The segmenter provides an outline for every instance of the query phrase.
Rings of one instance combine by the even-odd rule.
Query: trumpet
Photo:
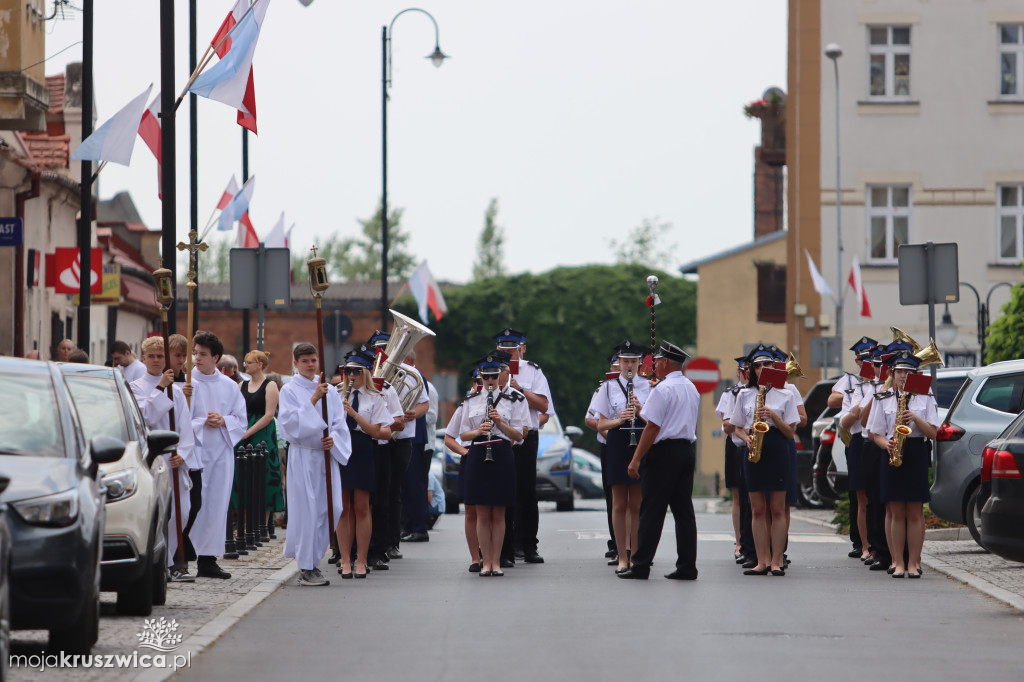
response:
[[[487,414],[484,421],[490,421],[489,413],[494,407],[493,392],[489,390],[487,398]],[[484,462],[493,462],[494,460],[490,438],[486,444]],[[493,422],[491,422],[492,426],[493,428]]]
[[[633,371],[627,371],[627,380],[626,393],[627,407],[633,409],[633,415],[630,419],[630,434],[629,447],[635,447],[638,445],[636,437],[636,413],[634,403],[633,378]]]
[[[895,444],[889,458],[889,466],[898,467],[902,465],[902,449],[906,439],[912,431],[909,426],[899,423],[901,417],[907,408],[910,394],[904,391],[899,397],[897,403],[896,423],[892,437]]]
[[[757,463],[760,459],[764,436],[770,428],[769,424],[764,421],[757,420],[753,422],[752,429],[753,441],[748,454],[748,461],[752,463]],[[765,399],[767,387],[763,385],[758,387],[758,392],[755,404],[755,419],[758,411],[765,406]]]

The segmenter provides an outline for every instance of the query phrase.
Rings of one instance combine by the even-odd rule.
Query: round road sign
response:
[[[714,391],[718,384],[721,378],[718,364],[712,359],[705,357],[694,357],[685,366],[683,370],[684,376],[690,380],[695,386],[700,394],[708,393]]]

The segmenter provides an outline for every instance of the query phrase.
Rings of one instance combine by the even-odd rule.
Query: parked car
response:
[[[817,449],[815,438],[821,431],[815,428],[815,419],[827,409],[827,400],[838,377],[816,382],[804,396],[804,405],[808,420],[804,426],[796,428],[799,441],[797,448],[798,480],[798,507],[820,508],[828,505],[828,501],[820,498],[813,485],[813,473]]]
[[[963,383],[937,433],[933,459],[934,471],[930,507],[933,513],[947,521],[965,524],[976,541],[981,544],[981,511],[976,499],[980,490],[982,453],[988,442],[1000,434],[1024,407],[1024,360],[1012,360],[969,370]]]
[[[583,499],[603,499],[605,494],[602,479],[602,464],[599,457],[590,452],[574,446],[572,451],[573,465],[573,486],[576,497]]]
[[[1024,468],[1024,412],[1022,412],[994,439],[988,443],[983,452],[980,477],[981,483],[977,504],[980,509],[980,543],[988,550],[1004,558],[1024,563],[1024,479],[1021,472]]]
[[[538,500],[556,502],[557,511],[571,511],[574,507],[572,452],[572,440],[582,435],[582,429],[571,425],[563,429],[557,415],[553,415],[540,431],[538,443],[537,488]],[[458,480],[460,457],[444,446],[444,428],[437,428],[435,436],[435,451],[443,454],[443,483],[446,499],[446,513],[459,513]]]
[[[171,513],[171,489],[170,468],[164,458],[158,456],[171,438],[177,444],[178,436],[169,432],[149,431],[129,386],[119,370],[112,368],[85,364],[65,363],[61,368],[81,418],[86,439],[102,434],[126,442],[125,454],[117,463],[101,465],[102,482],[106,488],[106,519],[101,566],[101,590],[117,592],[117,612],[124,614],[149,616],[153,605],[165,604],[167,579],[167,521]],[[154,447],[150,447],[149,439],[157,441]]]
[[[87,654],[98,637],[99,617],[100,567],[105,516],[104,493],[98,467],[121,459],[126,444],[107,436],[97,436],[87,443],[78,414],[59,367],[55,363],[0,357],[0,375],[5,389],[0,393],[0,473],[12,482],[0,495],[0,503],[7,504],[12,541],[10,560],[11,628],[16,629],[48,629],[50,649],[70,654]]]
[[[11,556],[11,534],[9,525],[7,520],[9,511],[7,505],[0,504],[0,682],[8,679],[7,671],[10,653],[10,589],[9,568]],[[0,495],[10,483],[9,479],[0,477]]]

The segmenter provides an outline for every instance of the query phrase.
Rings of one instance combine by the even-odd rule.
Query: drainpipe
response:
[[[25,338],[24,327],[26,284],[25,261],[25,250],[24,243],[16,247],[15,268],[15,316],[14,325],[15,329],[14,352],[15,357],[24,357],[25,353],[24,342]],[[25,202],[29,199],[40,197],[40,179],[38,173],[30,173],[31,189],[15,194],[16,206],[16,216],[25,223]],[[26,236],[28,231],[27,226],[22,228]]]

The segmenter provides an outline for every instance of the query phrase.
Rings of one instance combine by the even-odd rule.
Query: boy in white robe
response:
[[[328,519],[326,474],[324,453],[326,448],[338,464],[346,465],[351,453],[351,441],[343,405],[337,391],[327,383],[321,383],[317,351],[310,343],[300,343],[293,349],[294,365],[298,373],[281,389],[279,406],[278,427],[282,436],[289,444],[287,467],[287,503],[289,522],[283,556],[295,558],[300,570],[299,586],[322,586],[330,583],[320,572],[319,565],[330,543],[330,532],[338,526],[342,510],[341,479],[339,466],[330,466],[334,519]],[[321,401],[327,399],[329,427],[329,435],[324,438],[323,433],[328,426],[323,420]]]
[[[196,334],[193,341],[193,360],[195,368],[192,375],[195,390],[191,400],[192,425],[195,433],[196,447],[204,467],[202,506],[190,531],[190,539],[197,555],[197,576],[226,579],[231,576],[215,562],[224,552],[227,523],[227,517],[234,476],[234,449],[243,437],[248,424],[244,399],[237,384],[217,370],[217,362],[223,353],[223,346],[218,337],[210,332],[201,331]]]
[[[173,384],[174,370],[170,369],[164,371],[165,359],[163,339],[159,337],[149,337],[141,344],[142,360],[146,367],[147,373],[129,384],[149,429],[171,430],[170,415],[172,408],[174,413],[174,430],[180,435],[176,453],[172,455],[164,455],[178,481],[177,488],[180,498],[174,500],[172,484],[172,510],[168,518],[167,533],[167,564],[169,568],[169,579],[173,582],[194,582],[195,577],[189,573],[184,558],[180,565],[177,561],[178,543],[178,522],[175,509],[180,510],[181,525],[183,530],[189,516],[191,479],[188,473],[194,464],[194,436],[189,408],[184,394],[179,386],[173,385],[173,402],[167,393],[167,387]]]

